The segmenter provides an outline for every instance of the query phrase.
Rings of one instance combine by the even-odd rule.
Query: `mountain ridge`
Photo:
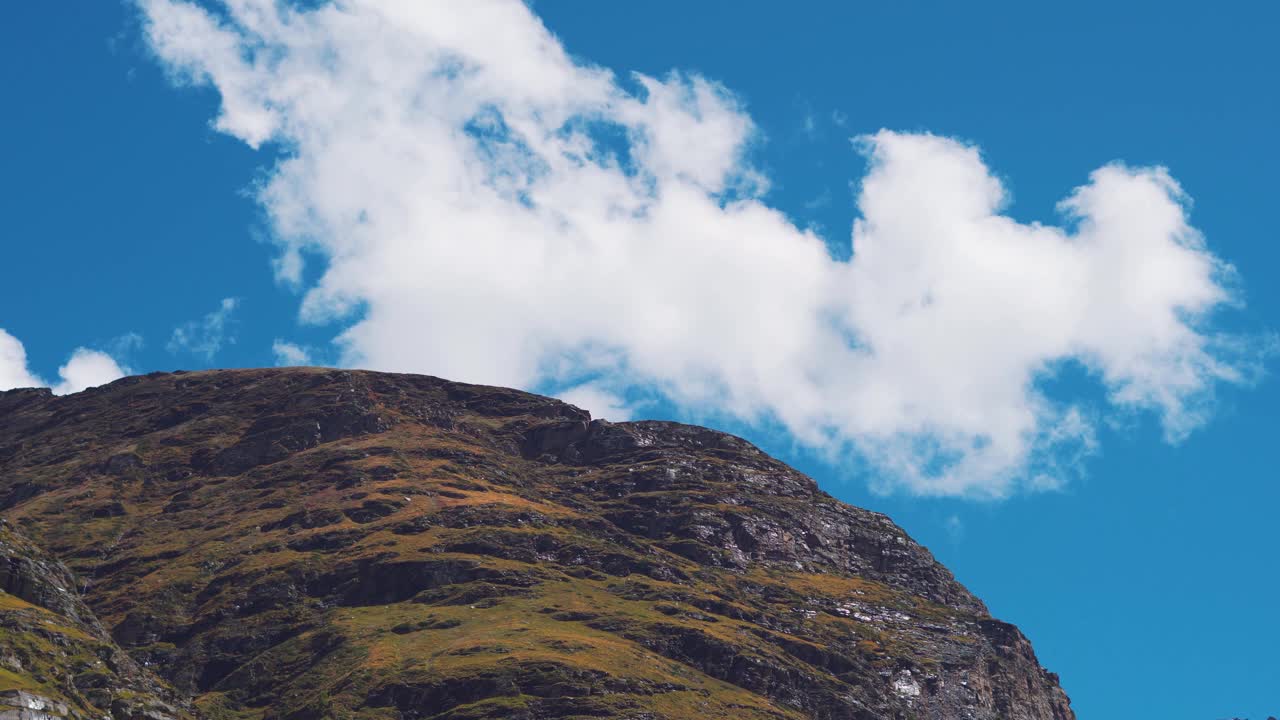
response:
[[[94,694],[72,682],[0,679],[0,692],[46,698],[65,710],[50,717],[403,718],[734,717],[787,718],[1074,718],[1065,695],[1017,628],[990,617],[986,607],[886,516],[836,501],[806,477],[735,436],[675,422],[607,423],[559,400],[422,376],[316,368],[153,373],[61,398],[36,389],[0,393],[0,515],[7,520],[8,558],[48,556],[17,568],[65,566],[90,614],[80,634],[108,643],[97,653],[121,658],[92,678],[108,689]],[[28,668],[14,641],[38,631],[14,620],[0,638],[0,666]],[[68,652],[66,676],[92,674],[92,661]],[[7,596],[62,616],[6,588]]]

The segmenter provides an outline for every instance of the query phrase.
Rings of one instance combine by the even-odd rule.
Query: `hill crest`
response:
[[[840,503],[800,474],[740,438],[693,426],[662,422],[607,423],[563,402],[513,390],[461,384],[424,376],[310,368],[153,373],[61,398],[36,389],[0,393],[0,512],[8,521],[10,567],[64,566],[80,596],[72,607],[44,607],[25,583],[10,581],[3,597],[37,608],[2,609],[0,690],[47,698],[69,717],[420,718],[714,717],[761,718],[1073,718],[1066,697],[1016,627],[999,622],[928,553],[883,515]],[[58,665],[38,666],[30,637],[58,646],[36,620],[81,633],[96,649],[63,653]]]

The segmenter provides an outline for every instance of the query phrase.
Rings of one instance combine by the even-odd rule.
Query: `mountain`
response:
[[[0,392],[0,716],[0,720],[59,718],[403,718],[407,719],[552,718],[857,718],[1072,719],[1068,699],[1016,627],[997,620],[926,551],[883,515],[838,502],[805,477],[736,436],[669,422],[607,423],[563,402],[512,390],[461,384],[430,377],[306,368],[151,374],[60,398],[40,389]]]

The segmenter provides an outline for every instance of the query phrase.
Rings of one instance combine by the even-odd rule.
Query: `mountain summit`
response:
[[[562,718],[907,719],[1072,720],[1069,701],[1017,628],[991,618],[983,604],[886,516],[837,502],[806,477],[735,436],[668,422],[607,423],[553,398],[420,376],[304,368],[154,374],[59,398],[39,389],[0,394],[0,719],[73,718],[362,718],[454,720]]]

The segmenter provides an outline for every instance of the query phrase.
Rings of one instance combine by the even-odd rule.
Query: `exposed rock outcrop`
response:
[[[0,519],[0,720],[48,720],[110,717],[116,720],[170,720],[186,714],[171,690],[113,643],[79,594],[79,583],[65,565],[50,558],[4,520]]]

